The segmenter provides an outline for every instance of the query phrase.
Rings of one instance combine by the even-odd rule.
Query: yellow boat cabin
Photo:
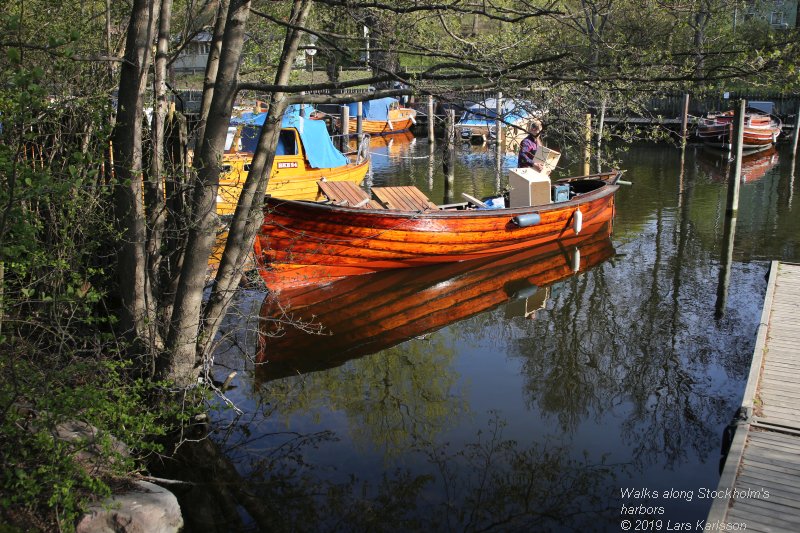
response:
[[[276,197],[295,200],[318,200],[318,181],[350,181],[360,185],[370,168],[369,149],[369,137],[365,136],[361,143],[353,153],[344,154],[334,146],[324,121],[311,119],[300,115],[298,106],[292,106],[284,116],[266,194]],[[233,215],[243,185],[247,177],[266,113],[250,114],[232,120],[222,160],[222,170],[217,200],[217,214],[222,215]]]

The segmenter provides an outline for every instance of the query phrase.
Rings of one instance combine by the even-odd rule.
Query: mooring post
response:
[[[604,126],[605,117],[607,104],[607,99],[605,95],[602,97],[600,112],[596,128],[597,132],[596,145],[598,162],[600,155]],[[598,172],[600,171],[598,166]]]
[[[685,93],[683,103],[681,124],[681,128],[682,146],[686,145],[688,138],[688,119],[689,101],[690,97],[689,93]]]
[[[586,113],[586,121],[584,135],[585,135],[584,144],[584,175],[589,175],[590,173],[591,142],[592,136],[592,117],[591,113]]]
[[[498,192],[500,188],[500,178],[502,163],[502,156],[506,140],[503,131],[504,124],[502,115],[503,105],[503,93],[499,91],[497,94],[496,109],[496,144],[495,148],[496,162],[496,184]]]
[[[792,154],[794,158],[797,150],[798,142],[798,138],[800,138],[800,107],[799,105],[795,115],[795,120],[793,132],[793,137]]]
[[[452,203],[454,177],[455,155],[455,109],[448,109],[446,117],[445,140],[443,147],[444,152],[443,157],[443,168],[445,176],[445,203]]]
[[[340,145],[341,143],[340,149],[343,153],[348,151],[349,137],[349,107],[346,105],[342,105],[340,108],[340,115],[341,121],[340,132],[341,136]]]
[[[739,103],[734,115],[734,125],[732,142],[734,149],[734,168],[729,180],[727,213],[734,216],[738,210],[739,193],[741,173],[741,167],[743,135],[746,102],[743,98]]]
[[[363,137],[363,102],[358,101],[357,104],[357,129],[358,147],[362,141]]]
[[[431,144],[434,142],[435,128],[435,110],[434,99],[432,95],[429,95],[427,104],[428,116],[428,139]]]
[[[502,105],[503,93],[499,90],[496,96],[496,107],[495,111],[496,115],[495,126],[495,139],[498,145],[499,146],[503,139],[503,132]]]

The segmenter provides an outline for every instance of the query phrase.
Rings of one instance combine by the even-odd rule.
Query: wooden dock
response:
[[[772,263],[752,364],[735,431],[717,490],[717,494],[707,519],[705,529],[719,525],[716,530],[726,530],[725,525],[738,525],[738,529],[761,532],[800,531],[800,265],[777,262]]]

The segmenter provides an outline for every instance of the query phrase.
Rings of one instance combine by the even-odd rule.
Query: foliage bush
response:
[[[74,94],[46,79],[45,67],[26,61],[22,50],[10,48],[0,60],[0,73],[5,81],[0,90],[0,450],[0,530],[70,530],[88,502],[109,494],[116,483],[142,470],[146,457],[161,450],[157,441],[176,418],[152,400],[164,386],[138,378],[131,364],[122,364],[123,349],[114,333],[114,315],[107,310],[109,289],[114,287],[113,255],[115,235],[108,210],[111,194],[106,174],[111,104],[108,91]],[[65,440],[55,437],[60,424],[83,423],[98,429],[96,439]],[[14,26],[14,20],[0,18],[0,28]],[[113,442],[112,436],[126,445],[129,455]]]

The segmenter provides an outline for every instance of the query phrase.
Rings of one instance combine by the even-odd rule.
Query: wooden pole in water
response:
[[[604,124],[607,104],[607,100],[605,96],[603,96],[601,103],[600,113],[596,129],[597,129],[597,134],[596,145],[598,153],[597,155],[599,159],[604,128]]]
[[[358,141],[359,147],[363,137],[363,102],[357,102],[357,129]]]
[[[428,137],[429,143],[433,143],[435,134],[435,112],[434,99],[432,95],[429,95],[427,104],[428,114]]]
[[[455,109],[448,109],[446,117],[445,140],[443,147],[444,152],[443,157],[443,168],[445,176],[445,203],[451,203],[453,196],[454,170],[455,162]]]
[[[341,144],[340,149],[343,153],[344,152],[348,151],[349,123],[349,107],[346,105],[341,105],[340,110],[341,123],[340,130],[341,137],[340,144]]]
[[[690,96],[687,92],[684,96],[681,124],[681,128],[682,146],[686,145],[688,138],[688,120],[689,100]]]
[[[724,315],[727,304],[727,298],[730,281],[731,268],[737,217],[742,154],[743,134],[746,102],[743,98],[735,111],[733,124],[734,128],[731,142],[735,155],[734,170],[729,178],[728,193],[728,201],[725,220],[724,238],[717,292],[717,299],[715,307],[715,317],[720,320]]]
[[[798,138],[800,138],[800,106],[799,106],[796,113],[795,117],[795,121],[793,133],[793,137],[792,154],[794,158],[797,150],[798,142]]]
[[[496,112],[496,144],[495,148],[496,164],[496,187],[499,192],[500,188],[500,176],[501,172],[503,147],[506,141],[505,136],[503,133],[503,124],[502,115],[503,105],[502,101],[503,95],[502,91],[497,93]]]
[[[590,173],[591,142],[592,134],[592,117],[591,113],[587,113],[586,116],[584,147],[584,175],[589,175]]]
[[[496,106],[495,113],[496,111],[495,130],[495,139],[499,147],[503,139],[503,132],[502,109],[502,104],[503,92],[498,91],[496,98]]]
[[[732,174],[729,179],[728,196],[727,213],[734,216],[738,210],[739,192],[741,173],[741,167],[743,135],[746,102],[743,98],[739,103],[734,115],[734,126],[732,143],[733,143],[735,152],[734,169]]]

